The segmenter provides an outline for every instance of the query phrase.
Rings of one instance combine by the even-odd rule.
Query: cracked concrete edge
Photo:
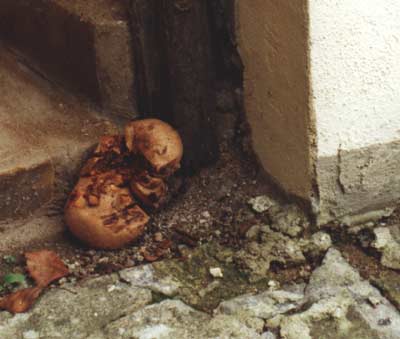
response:
[[[383,216],[386,208],[395,205],[400,198],[400,164],[400,140],[389,143],[376,145],[351,151],[340,149],[337,156],[319,158],[317,162],[318,182],[320,201],[317,224],[322,225],[333,220],[341,220],[350,215],[361,215],[375,211],[383,211],[375,214]]]
[[[54,166],[50,159],[44,159],[43,161],[24,168],[17,167],[11,171],[4,173],[0,173],[0,220],[19,217],[27,217],[34,211],[51,200],[53,195],[53,188],[55,180]]]
[[[134,85],[133,50],[129,25],[127,17],[123,14],[126,8],[125,1],[76,1],[60,0],[44,1],[4,0],[0,9],[0,34],[24,63],[48,80],[64,87],[76,95],[89,98],[96,104],[100,105],[103,110],[125,118],[133,118],[137,116],[137,112]],[[41,25],[36,24],[41,21]]]

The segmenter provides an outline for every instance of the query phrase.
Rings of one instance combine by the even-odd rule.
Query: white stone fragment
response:
[[[210,268],[209,271],[212,277],[213,276],[215,278],[223,278],[223,273],[221,269],[222,268],[216,267],[214,268]]]
[[[162,277],[158,277],[154,268],[152,265],[143,265],[135,268],[123,270],[119,274],[121,278],[129,282],[134,286],[138,287],[147,288],[154,292],[159,293],[171,297],[176,295],[180,287],[180,283],[173,278],[168,276]]]
[[[24,332],[23,335],[23,339],[38,339],[39,337],[39,333],[35,331],[31,330]]]
[[[248,202],[251,206],[254,211],[258,213],[263,213],[269,210],[272,206],[276,205],[276,202],[264,194],[263,196],[259,196],[251,199]]]
[[[167,338],[168,334],[171,332],[171,328],[163,324],[153,326],[149,326],[141,330],[138,334],[138,338],[141,339],[146,339],[163,338]]]

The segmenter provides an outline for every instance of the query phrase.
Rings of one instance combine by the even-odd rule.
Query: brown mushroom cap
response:
[[[172,174],[179,168],[183,153],[183,148],[182,141],[177,131],[168,124],[158,119],[145,119],[131,122],[126,127],[125,132],[126,146],[131,152],[142,155],[150,164],[155,175],[166,177]]]
[[[123,182],[122,177],[113,171],[92,177],[84,177],[80,179],[70,197],[65,209],[65,220],[71,231],[75,236],[85,243],[92,247],[102,249],[115,249],[120,248],[138,238],[144,231],[145,227],[149,220],[149,216],[136,204],[128,188],[117,186]]]

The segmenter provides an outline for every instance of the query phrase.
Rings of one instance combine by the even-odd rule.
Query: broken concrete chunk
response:
[[[260,318],[266,320],[279,314],[284,314],[297,308],[304,302],[304,294],[293,293],[282,290],[278,290],[276,291],[269,291],[256,295],[244,295],[227,301],[223,301],[215,311],[216,314],[222,314],[238,316],[243,318],[248,317]]]
[[[261,226],[259,225],[253,225],[246,233],[246,238],[249,240],[257,240],[261,232]]]
[[[251,281],[257,281],[267,277],[272,263],[277,263],[283,266],[293,266],[300,265],[306,262],[306,255],[311,256],[315,258],[322,257],[332,244],[330,236],[326,233],[320,231],[309,238],[292,238],[282,233],[272,230],[270,226],[264,225],[260,226],[256,229],[260,232],[258,241],[251,239],[242,250],[238,251],[235,255],[235,261],[239,268],[246,273]]]
[[[309,284],[306,289],[305,297],[312,305],[304,311],[291,315],[284,315],[274,321],[275,328],[279,327],[281,336],[288,339],[311,338],[400,338],[400,316],[394,306],[389,303],[369,282],[362,279],[357,271],[348,264],[338,250],[330,249],[326,255],[322,265],[313,272]],[[370,300],[374,301],[373,306]]]
[[[329,234],[321,231],[313,234],[310,239],[302,239],[299,241],[303,252],[308,256],[315,258],[322,257],[323,254],[332,246],[332,242],[331,238]]]
[[[371,211],[366,213],[356,215],[352,215],[344,217],[342,220],[341,225],[351,227],[356,226],[370,222],[374,222],[379,220],[385,217],[388,217],[392,215],[395,209],[396,208],[389,207],[384,209]]]
[[[283,207],[281,212],[271,216],[272,222],[271,227],[275,230],[283,233],[292,237],[295,237],[301,234],[305,229],[309,228],[310,223],[307,217],[303,211],[296,205],[288,205],[290,206]]]
[[[276,335],[272,332],[268,331],[266,332],[264,332],[261,336],[262,339],[277,339]]]
[[[216,267],[212,268],[210,268],[209,271],[212,277],[217,278],[223,278],[223,273],[221,269],[222,268]]]
[[[245,248],[237,252],[235,256],[235,260],[238,265],[244,272],[248,274],[251,281],[257,281],[266,277],[272,263],[278,263],[284,265],[292,265],[301,264],[306,261],[299,242],[288,237],[281,233],[273,231],[267,226],[262,226],[261,242],[252,241],[245,245]]]
[[[379,251],[381,254],[381,264],[386,267],[393,269],[400,269],[400,238],[398,235],[400,231],[400,225],[389,227],[380,227],[373,230],[375,237],[375,241],[372,242],[372,247]]]
[[[171,297],[175,296],[181,286],[179,282],[170,276],[166,276],[162,277],[158,275],[156,271],[152,265],[145,265],[142,266],[124,270],[119,273],[119,276],[125,281],[129,282],[132,286],[150,289],[151,291],[162,294],[166,296]]]
[[[4,339],[19,338],[24,338],[23,334],[29,331],[35,331],[40,333],[40,338],[64,338],[85,339],[89,338],[91,333],[103,328],[111,322],[144,307],[152,301],[151,291],[121,283],[117,275],[113,274],[109,276],[104,276],[82,282],[77,286],[73,284],[65,284],[63,289],[56,288],[50,290],[41,297],[33,309],[27,313],[13,316],[6,312],[0,312],[0,338]],[[103,337],[94,336],[93,338],[98,339]]]
[[[269,210],[269,209],[277,204],[276,201],[265,195],[263,195],[250,199],[248,202],[249,204],[255,212],[259,213],[263,213]]]
[[[262,336],[254,329],[249,327],[239,319],[225,315],[219,315],[213,318],[207,314],[194,309],[177,300],[166,300],[161,303],[150,305],[134,313],[128,315],[113,322],[104,328],[104,332],[107,338],[149,338],[182,339],[203,338],[207,339],[216,338],[229,338],[258,339]],[[263,323],[259,322],[257,326],[262,328]],[[123,328],[123,336],[121,334]]]

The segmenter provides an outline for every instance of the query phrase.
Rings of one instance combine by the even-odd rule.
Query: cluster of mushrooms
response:
[[[125,135],[103,136],[91,157],[82,168],[79,181],[70,195],[65,208],[65,220],[71,232],[82,241],[91,247],[101,249],[116,249],[122,247],[138,238],[144,231],[150,218],[146,211],[159,208],[165,200],[167,195],[167,186],[166,179],[179,169],[183,153],[183,147],[181,139],[176,130],[166,123],[156,119],[147,119],[130,122],[126,127]]]

